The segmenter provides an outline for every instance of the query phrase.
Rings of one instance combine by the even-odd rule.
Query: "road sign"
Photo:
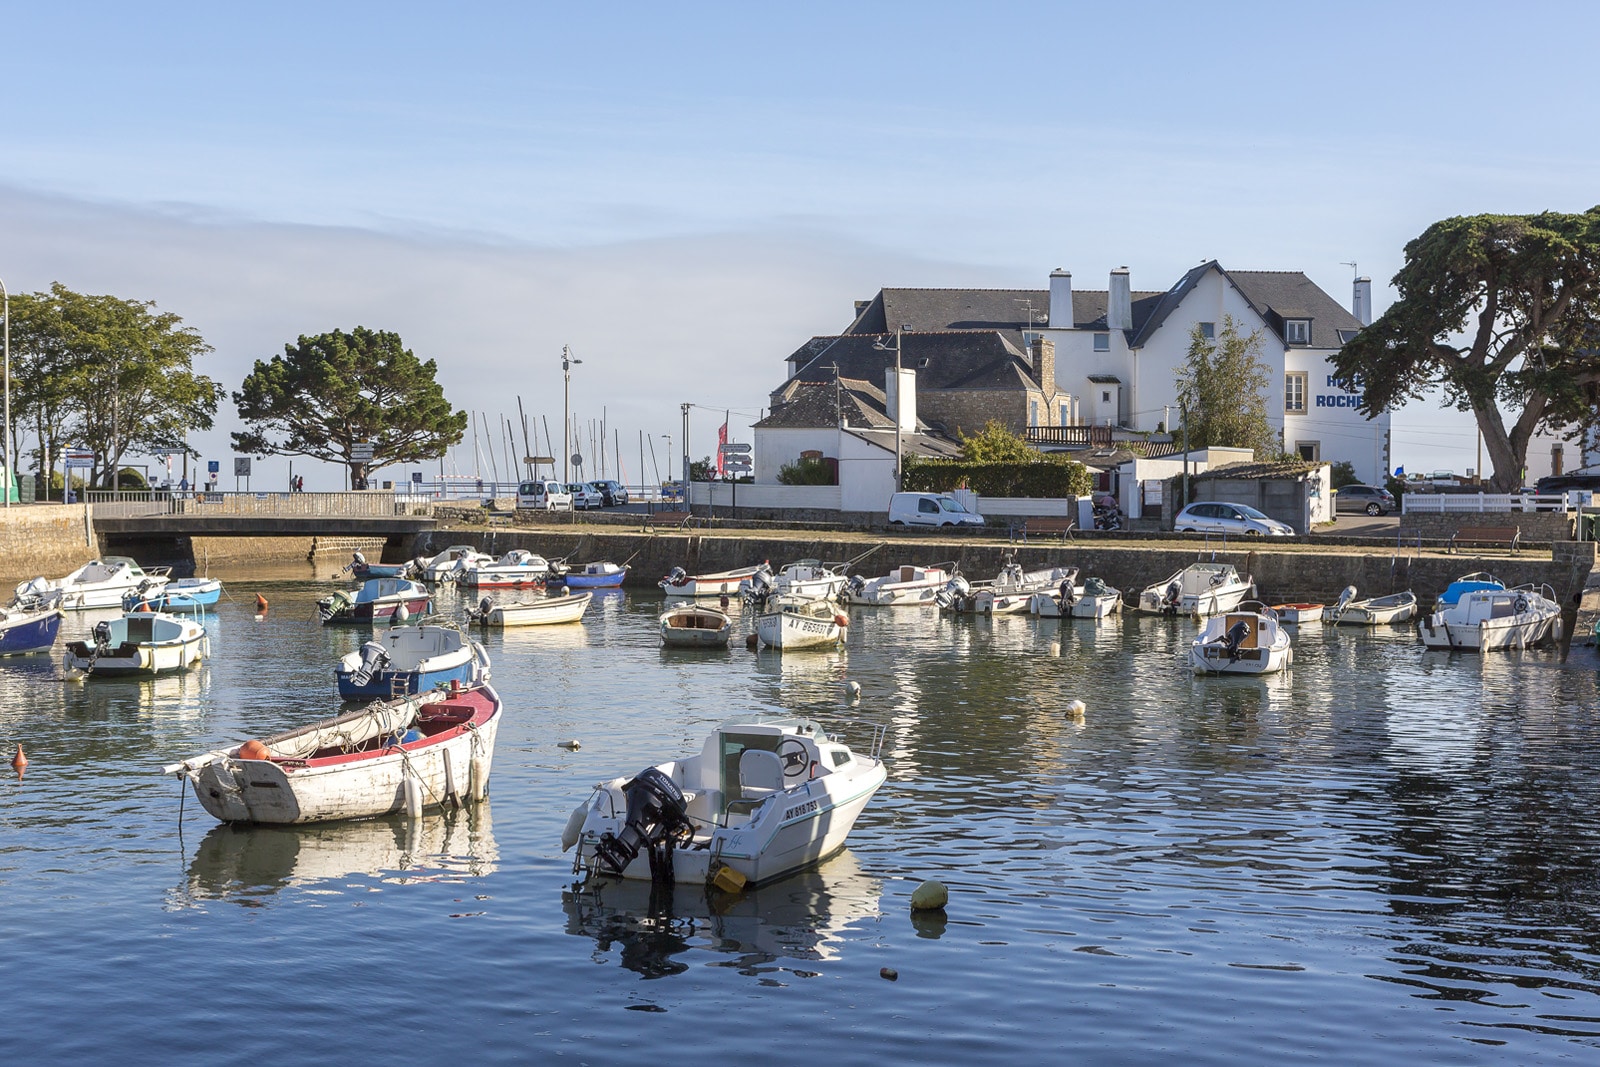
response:
[[[729,456],[724,458],[723,468],[725,472],[749,472],[752,468],[751,460],[745,456]]]
[[[235,477],[243,477],[248,478],[251,474],[251,458],[247,457],[234,457],[234,473]]]
[[[548,464],[553,466],[556,461],[554,457],[546,456],[528,456],[523,459],[524,465],[531,465]]]
[[[423,475],[421,471],[413,471],[411,474],[411,480],[413,483],[420,484],[423,480]]]
[[[579,453],[573,453],[570,457],[570,461],[573,466],[580,467],[583,465],[583,456]]]
[[[375,447],[371,441],[357,441],[351,443],[350,458],[351,462],[360,463],[369,463],[373,460]]]
[[[69,449],[64,452],[64,466],[68,468],[92,468],[94,464],[94,454],[92,450],[78,449]]]
[[[220,471],[220,461],[216,461],[208,461],[207,468],[209,474],[218,474]]]
[[[741,454],[748,454],[752,452],[752,446],[748,443],[729,442],[721,445],[720,450],[724,456],[729,456]]]

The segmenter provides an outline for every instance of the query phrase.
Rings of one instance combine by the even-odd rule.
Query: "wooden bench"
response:
[[[1512,526],[1504,527],[1460,527],[1450,539],[1450,552],[1455,553],[1459,544],[1483,544],[1506,545],[1514,555],[1520,548],[1520,528]]]
[[[646,529],[657,527],[670,527],[681,528],[689,524],[693,517],[692,511],[658,511],[646,515],[644,525]]]
[[[1077,528],[1075,520],[1069,517],[1062,516],[1058,517],[1032,517],[1025,519],[1017,529],[1023,542],[1027,542],[1029,533],[1042,535],[1055,534],[1064,540]]]
[[[484,508],[485,525],[511,525],[515,518],[515,510],[500,510]]]

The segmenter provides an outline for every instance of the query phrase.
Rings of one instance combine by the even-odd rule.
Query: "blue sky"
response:
[[[853,301],[883,286],[1045,286],[1049,269],[1065,265],[1083,285],[1127,264],[1138,288],[1165,289],[1190,265],[1212,257],[1235,269],[1301,269],[1345,302],[1353,260],[1375,280],[1380,311],[1406,242],[1439,217],[1485,211],[1584,210],[1600,200],[1592,75],[1551,43],[1593,38],[1600,18],[1592,4],[1055,4],[605,5],[484,4],[62,5],[8,11],[0,86],[9,104],[0,137],[0,275],[14,292],[67,286],[153,300],[197,326],[216,348],[205,369],[230,387],[296,335],[359,324],[397,330],[420,356],[438,359],[448,396],[495,423],[516,404],[560,422],[562,344],[586,360],[573,377],[573,409],[586,420],[607,411],[635,479],[639,432],[680,441],[678,402],[694,401],[694,454],[713,449],[717,407],[755,414],[782,376],[782,358],[808,336],[844,327]],[[1395,418],[1395,460],[1415,468],[1471,466],[1474,435],[1466,420],[1417,404]],[[195,438],[209,458],[229,458],[230,402],[218,432]],[[313,487],[335,488],[338,475],[301,465]],[[451,461],[470,472],[470,446]]]

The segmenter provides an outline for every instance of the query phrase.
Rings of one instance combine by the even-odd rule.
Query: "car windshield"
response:
[[[953,499],[945,497],[941,497],[938,502],[943,511],[965,514],[967,513],[962,505]]]
[[[1258,519],[1269,519],[1269,516],[1247,505],[1238,504],[1232,505],[1247,518]]]

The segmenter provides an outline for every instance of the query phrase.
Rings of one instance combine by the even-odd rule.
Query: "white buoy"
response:
[[[562,853],[568,851],[581,837],[582,828],[586,820],[588,804],[584,803],[579,805],[570,813],[563,830],[561,838]]]
[[[849,681],[846,686],[848,694],[853,701],[859,699],[861,692],[861,687],[859,683],[854,681]]]
[[[930,879],[921,883],[911,894],[910,904],[913,911],[936,910],[944,909],[948,902],[948,891],[940,881]]]
[[[405,810],[408,818],[417,819],[421,817],[423,806],[422,784],[415,775],[406,775],[403,780],[403,785],[405,804]]]
[[[1069,701],[1066,707],[1067,716],[1075,721],[1082,721],[1084,717],[1086,709],[1086,703],[1079,699],[1074,699]]]
[[[559,742],[559,747],[572,751],[575,751],[581,748],[581,742],[576,739],[571,739]]]
[[[398,605],[392,616],[392,625],[403,625],[409,620],[411,613],[404,603]]]
[[[1061,653],[1061,643],[1059,639],[1052,639],[1049,648],[1049,652],[1052,657],[1059,657]]]

